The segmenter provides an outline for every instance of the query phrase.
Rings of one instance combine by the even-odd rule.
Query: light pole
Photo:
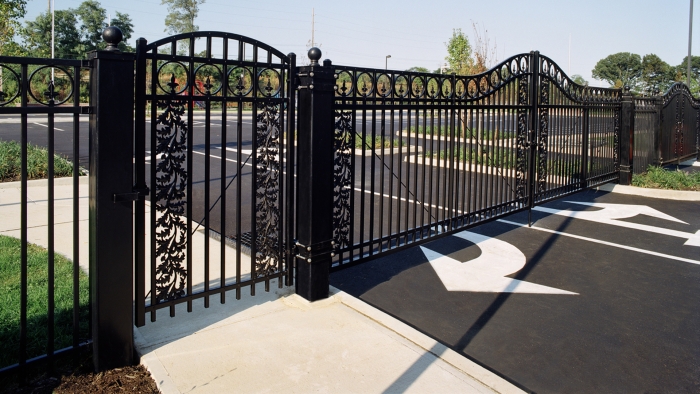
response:
[[[690,76],[691,72],[691,57],[692,37],[692,33],[693,11],[693,0],[690,0],[690,5],[689,28],[689,39],[688,46],[687,69],[687,83],[689,89],[691,80]]]
[[[389,69],[388,68],[388,58],[391,58],[391,55],[386,55],[385,60],[385,70]]]

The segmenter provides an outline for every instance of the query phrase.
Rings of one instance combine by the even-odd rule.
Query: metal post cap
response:
[[[308,56],[311,61],[311,65],[316,65],[321,58],[322,57],[322,53],[320,49],[316,47],[311,47],[308,52]]]
[[[118,27],[114,26],[109,26],[103,31],[102,36],[104,40],[107,44],[107,46],[105,50],[110,51],[118,51],[118,45],[123,39],[123,33]]]

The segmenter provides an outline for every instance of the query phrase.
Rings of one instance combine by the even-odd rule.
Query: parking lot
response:
[[[700,213],[700,202],[666,200],[589,190],[537,207],[532,213],[533,227],[527,225],[526,211],[335,273],[330,278],[333,285],[398,318],[528,390],[544,393],[575,392],[698,392],[700,388]]]

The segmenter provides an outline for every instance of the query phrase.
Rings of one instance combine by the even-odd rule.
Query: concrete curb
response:
[[[630,195],[634,195],[653,198],[684,201],[700,201],[700,192],[658,189],[643,188],[631,186],[607,183],[594,189],[609,192]]]

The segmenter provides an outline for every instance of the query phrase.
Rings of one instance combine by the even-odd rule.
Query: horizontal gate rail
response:
[[[57,356],[71,353],[77,356],[79,350],[90,344],[89,301],[86,296],[86,273],[81,271],[80,252],[79,222],[82,218],[79,212],[79,176],[84,175],[80,165],[87,165],[86,158],[80,158],[80,137],[87,132],[80,129],[80,115],[89,113],[89,108],[80,103],[80,89],[86,85],[86,70],[90,65],[88,61],[0,56],[0,115],[19,117],[18,125],[6,124],[7,129],[17,128],[8,135],[20,145],[20,194],[17,208],[19,222],[10,224],[11,218],[3,218],[3,225],[19,228],[20,255],[16,265],[8,268],[19,274],[18,294],[11,293],[5,294],[7,301],[5,308],[12,308],[11,299],[19,299],[19,309],[5,316],[10,318],[3,322],[5,333],[12,333],[13,337],[3,337],[0,352],[10,364],[0,365],[0,377],[25,371],[26,366],[46,362],[51,369]],[[70,201],[72,207],[71,228],[72,248],[70,277],[59,274],[54,256],[56,249],[56,227],[54,216],[56,202],[54,177],[59,173],[54,159],[58,155],[73,163],[70,186],[72,193]],[[46,186],[47,217],[39,217],[29,210],[28,181],[32,175],[28,173],[28,144],[46,147],[48,161]],[[28,246],[31,241],[28,233],[30,217],[33,223],[46,223],[47,261],[39,266],[28,261]],[[56,114],[72,115],[68,133],[57,137],[55,124]],[[73,138],[70,151],[57,151],[55,142],[58,138]],[[30,296],[30,286],[35,290],[40,287],[37,281],[46,285],[43,297]],[[41,122],[45,128],[38,132],[28,132],[29,122]],[[70,288],[70,294],[61,294],[70,301],[57,299],[57,287]],[[36,278],[41,273],[45,271],[45,277]]]

